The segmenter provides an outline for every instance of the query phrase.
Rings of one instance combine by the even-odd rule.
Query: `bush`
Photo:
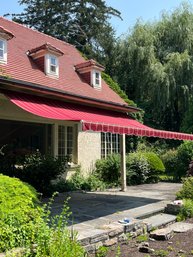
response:
[[[118,155],[112,154],[114,155],[110,155],[105,159],[97,160],[96,165],[96,171],[95,171],[98,177],[103,181],[108,184],[112,184],[116,185],[120,184],[120,174],[121,176],[120,169],[120,156]]]
[[[146,179],[147,180],[149,172],[150,172],[149,165],[146,158],[144,156],[141,152],[134,152],[136,153],[131,153],[128,155],[127,156],[127,164],[126,162],[127,170],[127,184],[132,185],[140,184],[145,183]]]
[[[180,181],[182,177],[184,177],[185,176],[188,169],[189,164],[193,157],[193,142],[189,141],[187,141],[185,142],[179,146],[177,150],[178,152],[177,156],[178,160],[175,176],[176,176],[176,179]]]
[[[162,161],[161,160],[155,153],[151,152],[142,152],[138,152],[132,153],[127,156],[127,179],[129,183],[127,184],[140,184],[145,183],[158,182],[159,178],[159,174],[164,172],[165,168]]]
[[[14,247],[25,246],[33,243],[37,234],[36,231],[36,227],[39,223],[41,219],[42,209],[39,207],[38,202],[37,194],[34,188],[22,182],[19,179],[7,177],[9,176],[0,175],[0,238],[0,252],[5,251]]]
[[[178,159],[177,154],[178,154],[177,150],[170,149],[172,150],[169,150],[164,154],[161,156],[161,158],[164,164],[166,170],[165,171],[167,175],[172,176],[170,175],[175,176],[175,171],[177,170],[178,164]]]
[[[77,169],[76,171],[69,180],[61,179],[55,184],[54,183],[53,189],[54,187],[55,191],[62,192],[74,191],[79,190],[85,190],[90,191],[103,190],[106,188],[106,184],[100,179],[99,178],[95,172],[94,172],[87,177],[84,177],[82,174],[80,169]]]
[[[183,199],[183,204],[181,208],[180,207],[180,212],[177,216],[177,221],[187,220],[185,219],[189,218],[192,218],[193,216],[193,200],[191,199]]]
[[[176,195],[177,197],[177,199],[191,199],[193,202],[193,177],[189,177],[183,180],[183,185],[180,191],[178,191]]]
[[[68,230],[67,227],[68,220],[71,214],[66,201],[64,204],[63,209],[61,214],[57,216],[51,217],[51,213],[50,211],[53,198],[50,203],[42,208],[39,207],[39,203],[35,189],[15,178],[10,178],[4,175],[0,175],[0,248],[0,252],[6,251],[7,252],[11,249],[17,247],[24,247],[27,253],[21,256],[32,257],[51,257],[55,256],[60,257],[84,257],[84,250],[77,241],[76,233]],[[33,250],[35,245],[36,247],[35,251]]]
[[[59,175],[65,171],[65,161],[61,161],[61,160],[50,155],[43,155],[38,151],[35,153],[30,155],[26,155],[24,163],[22,168],[18,169],[16,175],[18,177],[22,180],[30,184],[34,187],[35,187],[37,191],[42,193],[45,195],[49,195],[53,193],[51,184],[51,180],[52,180],[56,179]]]
[[[161,159],[155,153],[151,152],[146,152],[144,153],[143,154],[145,158],[146,158],[149,165],[150,171],[148,175],[148,177],[146,181],[147,183],[158,182],[159,180],[159,174],[163,173],[165,171],[165,167]]]

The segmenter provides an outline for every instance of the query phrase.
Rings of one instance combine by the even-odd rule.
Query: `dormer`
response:
[[[7,64],[7,41],[13,38],[14,36],[11,32],[5,29],[4,27],[0,26],[0,64],[3,63],[3,64]]]
[[[91,59],[91,60],[86,61],[82,63],[75,65],[75,70],[79,73],[83,80],[89,84],[94,88],[99,90],[102,88],[101,81],[101,72],[104,71],[104,67],[103,66],[99,64],[95,61]]]
[[[58,78],[59,76],[59,57],[63,55],[64,54],[62,51],[48,43],[46,43],[36,48],[32,49],[27,52],[27,55],[30,56],[43,72],[45,72],[46,75],[53,78]]]

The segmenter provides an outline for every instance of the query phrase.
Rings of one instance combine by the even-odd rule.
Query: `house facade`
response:
[[[69,160],[71,166],[81,165],[82,170],[88,172],[92,170],[97,159],[104,158],[110,153],[115,153],[119,152],[120,145],[119,134],[115,128],[105,127],[101,129],[98,125],[102,126],[107,123],[113,126],[114,120],[118,117],[121,126],[123,120],[127,119],[128,113],[138,111],[137,109],[129,106],[102,80],[101,73],[105,68],[93,60],[85,60],[74,46],[47,35],[0,17],[0,136],[0,148],[7,146],[10,150],[19,155],[36,151],[38,149],[42,154],[50,153],[61,158],[68,156]],[[95,126],[95,129],[90,127]]]

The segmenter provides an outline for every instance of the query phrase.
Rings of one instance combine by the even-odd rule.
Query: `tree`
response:
[[[121,18],[119,11],[111,7],[107,6],[104,0],[31,0],[18,0],[19,4],[24,5],[24,12],[20,14],[12,14],[14,21],[24,24],[37,30],[66,41],[74,45],[89,58],[97,58],[104,65],[109,65],[109,59],[112,55],[115,43],[115,32],[109,22],[109,19],[114,16]]]
[[[183,4],[180,8],[176,9],[171,15],[164,13],[160,21],[152,23],[143,23],[138,21],[131,32],[128,36],[120,40],[119,45],[119,56],[117,60],[116,78],[118,82],[126,92],[128,96],[146,111],[145,119],[147,124],[155,127],[172,130],[179,130],[185,113],[189,106],[189,102],[193,94],[193,15],[193,11],[189,5]]]

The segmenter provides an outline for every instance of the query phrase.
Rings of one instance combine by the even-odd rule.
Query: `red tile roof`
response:
[[[105,70],[105,68],[94,60],[92,58],[91,60],[85,61],[76,65],[75,66],[76,70],[82,69],[83,68],[92,67],[96,67],[100,69],[101,70]]]
[[[0,65],[8,76],[14,79],[36,84],[53,89],[56,89],[84,97],[125,105],[126,103],[112,90],[109,87],[103,80],[102,82],[102,90],[97,90],[93,88],[88,84],[84,82],[75,70],[75,66],[81,63],[85,63],[85,59],[80,54],[78,50],[73,46],[65,42],[52,37],[8,20],[0,16],[0,26],[14,34],[15,36],[12,40],[8,41],[8,63],[5,65]],[[45,75],[45,74],[30,57],[28,57],[27,53],[30,49],[34,49],[47,43],[47,42],[65,54],[59,58],[59,78],[57,79],[51,78]]]
[[[54,52],[57,54],[62,55],[64,54],[61,50],[55,47],[49,43],[46,43],[42,45],[35,48],[29,50],[28,53],[29,56],[36,53],[41,50],[45,50],[49,51]]]
[[[2,26],[0,26],[0,33],[6,34],[7,36],[7,40],[9,40],[13,38],[14,36],[14,34],[10,31],[6,29]]]

